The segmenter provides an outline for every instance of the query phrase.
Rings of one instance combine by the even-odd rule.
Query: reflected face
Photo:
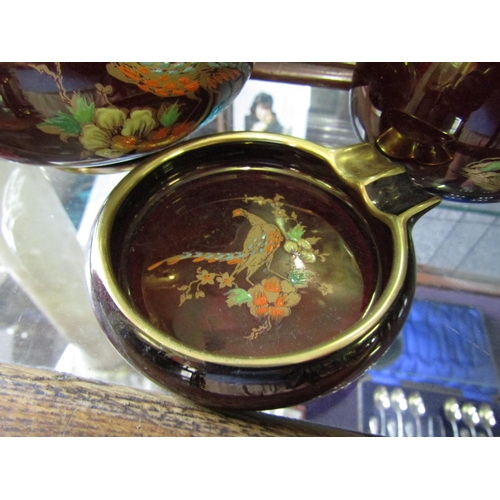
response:
[[[258,121],[262,121],[266,122],[269,121],[272,116],[271,110],[263,105],[262,104],[258,104],[255,111],[256,115],[256,117],[260,120]]]

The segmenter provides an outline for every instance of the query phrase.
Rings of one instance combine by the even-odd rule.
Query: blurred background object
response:
[[[421,186],[446,198],[468,201],[485,202],[500,200],[500,63],[462,63],[458,62],[428,63],[395,63],[357,63],[354,71],[351,104],[354,126],[360,139],[372,142],[388,157],[405,164],[414,182]]]

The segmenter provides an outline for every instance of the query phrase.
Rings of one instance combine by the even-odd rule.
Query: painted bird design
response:
[[[186,252],[160,261],[153,264],[147,268],[149,272],[163,264],[173,265],[181,260],[190,259],[194,262],[200,262],[205,261],[209,263],[216,262],[225,262],[236,266],[231,276],[233,276],[246,271],[246,280],[253,285],[250,279],[262,266],[270,267],[276,250],[280,247],[283,237],[278,227],[267,222],[258,216],[250,213],[246,209],[238,208],[233,211],[233,217],[245,217],[251,225],[251,227],[245,238],[242,251],[229,253],[215,252]]]

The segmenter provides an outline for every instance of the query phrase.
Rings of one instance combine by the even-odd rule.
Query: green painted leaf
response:
[[[78,135],[81,130],[80,124],[76,121],[74,117],[67,113],[59,112],[55,115],[47,119],[43,122],[43,125],[46,125],[59,128],[63,132],[70,134],[74,134]]]
[[[70,111],[73,116],[78,123],[82,124],[86,124],[91,122],[94,113],[95,105],[92,101],[89,105],[86,99],[78,95],[76,98],[76,109],[71,107]]]
[[[288,231],[286,235],[288,239],[289,239],[296,242],[300,240],[305,231],[305,229],[303,225],[297,224],[296,226],[289,231]]]
[[[160,122],[162,126],[167,127],[173,125],[178,119],[180,115],[180,111],[177,103],[171,106],[164,112],[160,118]]]
[[[496,171],[500,170],[500,161],[496,161],[489,164],[485,167],[481,168],[481,172],[485,172]]]
[[[313,275],[313,273],[309,271],[305,270],[296,270],[291,271],[288,275],[288,279],[291,286],[299,288],[307,287]]]
[[[252,297],[247,291],[243,289],[238,288],[229,291],[225,294],[228,298],[226,301],[228,306],[231,307],[235,305],[239,305],[250,302],[252,301]]]

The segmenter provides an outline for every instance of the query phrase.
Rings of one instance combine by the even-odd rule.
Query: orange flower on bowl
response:
[[[281,280],[275,276],[264,280],[259,284],[251,288],[248,292],[253,299],[247,303],[251,313],[256,317],[268,317],[275,321],[279,321],[284,317],[291,315],[291,308],[300,302],[301,297],[291,283],[287,280]]]

